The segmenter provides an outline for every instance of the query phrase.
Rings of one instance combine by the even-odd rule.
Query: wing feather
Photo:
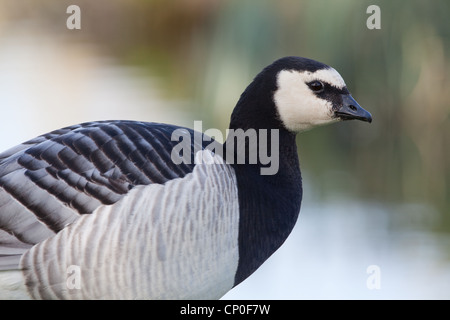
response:
[[[101,121],[80,124],[64,128],[42,135],[10,149],[0,154],[0,232],[9,234],[11,238],[0,237],[0,271],[10,264],[11,258],[1,254],[2,250],[15,239],[18,245],[24,243],[30,245],[38,243],[60,231],[66,226],[79,218],[81,214],[91,214],[97,207],[115,203],[137,185],[163,184],[170,180],[184,176],[193,170],[194,164],[174,164],[171,159],[172,148],[179,142],[171,140],[172,132],[180,127],[162,124],[131,121]],[[193,142],[194,131],[186,129]]]

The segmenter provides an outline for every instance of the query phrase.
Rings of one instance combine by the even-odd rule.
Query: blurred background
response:
[[[194,120],[203,120],[203,129],[218,128],[225,133],[231,112],[241,93],[256,74],[275,59],[289,55],[304,56],[329,64],[339,71],[359,104],[373,114],[373,124],[353,122],[340,123],[303,133],[297,139],[304,182],[304,198],[298,223],[288,240],[264,265],[242,284],[228,293],[224,299],[450,299],[450,44],[449,1],[287,0],[182,0],[174,1],[152,0],[39,0],[0,0],[0,151],[44,133],[68,125],[92,120],[125,119],[171,123],[191,127]],[[70,30],[66,28],[67,7],[74,4],[81,8],[81,30]],[[366,8],[374,3],[381,8],[381,30],[368,30]],[[378,266],[380,288],[372,289],[367,283],[374,275],[367,272],[368,266]]]

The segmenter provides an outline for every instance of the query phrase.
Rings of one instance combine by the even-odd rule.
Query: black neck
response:
[[[245,147],[240,149],[236,141],[231,141],[230,134],[225,143],[225,154],[227,162],[232,164],[236,173],[238,187],[240,212],[239,233],[239,263],[235,278],[235,285],[239,284],[258,268],[266,259],[282,245],[294,227],[299,213],[302,196],[301,176],[295,139],[295,135],[283,128],[275,113],[275,105],[269,106],[257,102],[273,101],[269,97],[260,97],[268,92],[272,94],[270,89],[255,95],[255,90],[249,91],[249,87],[241,97],[233,113],[230,124],[230,129],[254,130],[258,142],[260,141],[261,133],[260,129],[266,129],[268,145],[266,152],[272,150],[272,143],[278,143],[278,169],[275,174],[267,175],[261,174],[261,169],[269,166],[260,160],[259,154],[261,150],[259,144],[253,148],[249,145],[250,139],[245,139]],[[272,141],[270,130],[278,130],[278,141]],[[251,157],[250,152],[258,152],[256,163],[250,163]],[[230,159],[230,151],[234,152],[234,157]]]

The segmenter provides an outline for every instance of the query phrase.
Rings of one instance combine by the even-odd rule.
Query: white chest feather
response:
[[[24,269],[25,281],[32,298],[96,299],[218,299],[233,286],[238,262],[238,233],[239,213],[236,180],[233,168],[215,159],[216,164],[203,163],[196,166],[193,172],[181,179],[172,180],[163,185],[138,186],[131,190],[128,195],[114,205],[99,207],[93,214],[84,216],[53,237],[35,246],[22,257],[21,265]]]

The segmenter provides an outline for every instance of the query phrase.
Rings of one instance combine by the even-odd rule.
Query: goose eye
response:
[[[324,88],[324,86],[322,82],[318,81],[313,81],[308,84],[311,89],[312,90],[316,92],[319,92],[323,90]]]

